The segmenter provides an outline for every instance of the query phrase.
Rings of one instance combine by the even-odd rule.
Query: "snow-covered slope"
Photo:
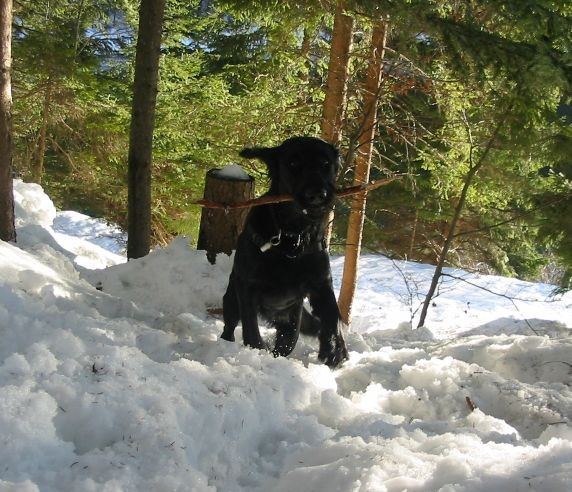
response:
[[[316,341],[302,337],[292,356],[286,359],[217,339],[223,324],[206,310],[219,305],[232,261],[222,256],[213,267],[182,238],[144,258],[126,263],[120,255],[121,231],[84,216],[69,212],[57,214],[50,200],[38,186],[16,182],[18,246],[0,242],[0,491],[368,491],[572,491],[572,385],[571,294],[552,299],[550,286],[450,271],[431,310],[426,329],[411,329],[432,272],[431,266],[394,262],[379,256],[363,256],[352,330],[347,336],[352,358],[340,369],[334,372],[317,362]],[[340,258],[332,260],[337,283],[343,262]]]

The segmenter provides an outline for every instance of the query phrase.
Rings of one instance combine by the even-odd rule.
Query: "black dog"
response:
[[[293,137],[276,147],[266,148],[246,148],[239,154],[243,157],[260,159],[267,164],[271,183],[267,196],[287,194],[294,196],[294,201],[257,206],[251,209],[239,239],[228,287],[223,299],[224,330],[221,336],[225,340],[234,341],[234,331],[239,321],[242,322],[244,344],[256,348],[266,348],[258,328],[258,314],[277,328],[276,341],[273,353],[277,356],[286,356],[293,350],[300,332],[319,337],[319,358],[331,367],[336,367],[349,357],[342,334],[340,316],[332,286],[330,265],[324,239],[327,218],[335,197],[335,180],[339,165],[339,155],[335,147],[319,139],[311,137]],[[302,305],[307,296],[313,310],[310,314]]]

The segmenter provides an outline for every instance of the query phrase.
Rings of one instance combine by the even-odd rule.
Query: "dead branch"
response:
[[[464,278],[450,274],[444,273],[440,276],[449,278],[458,281],[466,283],[466,284],[496,296],[501,297],[508,300],[512,302],[517,301],[535,303],[552,303],[557,302],[561,299],[552,298],[554,299],[544,298],[546,299],[537,299],[514,296],[510,296],[493,290],[470,281]]]
[[[212,201],[213,200],[202,199],[191,202],[191,204],[208,208],[230,210],[245,208],[269,204],[280,203],[294,200],[293,195],[268,195],[240,202],[229,204]],[[391,177],[374,181],[366,184],[345,188],[336,192],[336,197],[341,198],[361,193],[366,193],[388,184],[396,180],[401,179],[402,175],[396,175]]]

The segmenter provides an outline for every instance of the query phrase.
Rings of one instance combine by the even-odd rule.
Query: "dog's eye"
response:
[[[293,168],[294,168],[299,166],[300,162],[296,160],[293,160],[289,162],[289,166]]]

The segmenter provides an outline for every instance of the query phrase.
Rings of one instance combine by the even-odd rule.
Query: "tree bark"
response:
[[[363,98],[364,114],[361,134],[359,135],[354,176],[354,184],[358,185],[368,183],[377,115],[377,105],[380,90],[388,26],[387,22],[379,20],[374,26],[372,35],[371,48],[366,78]],[[366,200],[366,192],[353,196],[348,225],[346,250],[341,288],[338,303],[343,321],[348,325],[351,320],[351,310],[357,282],[358,268],[362,237]]]
[[[202,211],[197,246],[198,250],[206,250],[208,261],[214,265],[217,253],[225,253],[230,255],[236,247],[238,237],[243,228],[249,208],[231,208],[232,204],[252,199],[254,195],[254,178],[242,179],[234,179],[221,176],[218,169],[213,169],[207,172],[204,193],[204,199],[229,205],[227,209],[205,208]]]
[[[136,51],[135,72],[129,141],[128,168],[128,235],[127,258],[138,258],[148,254],[151,246],[151,191],[152,147],[158,81],[161,35],[166,0],[142,0],[139,9],[139,25]]]
[[[353,40],[354,18],[344,13],[346,4],[346,0],[338,0],[336,7],[328,67],[326,86],[321,125],[321,135],[322,139],[338,148],[342,139],[342,127],[345,113],[347,94],[347,85],[349,73],[350,56]],[[325,236],[326,243],[329,247],[334,217],[334,209],[329,213],[328,225]]]
[[[11,88],[11,62],[12,0],[0,0],[0,240],[16,242],[12,170],[12,101]]]
[[[349,66],[354,24],[354,18],[344,13],[346,3],[345,0],[338,0],[335,13],[326,86],[321,126],[321,135],[324,140],[338,147],[341,141],[342,135],[342,126],[346,103]]]

